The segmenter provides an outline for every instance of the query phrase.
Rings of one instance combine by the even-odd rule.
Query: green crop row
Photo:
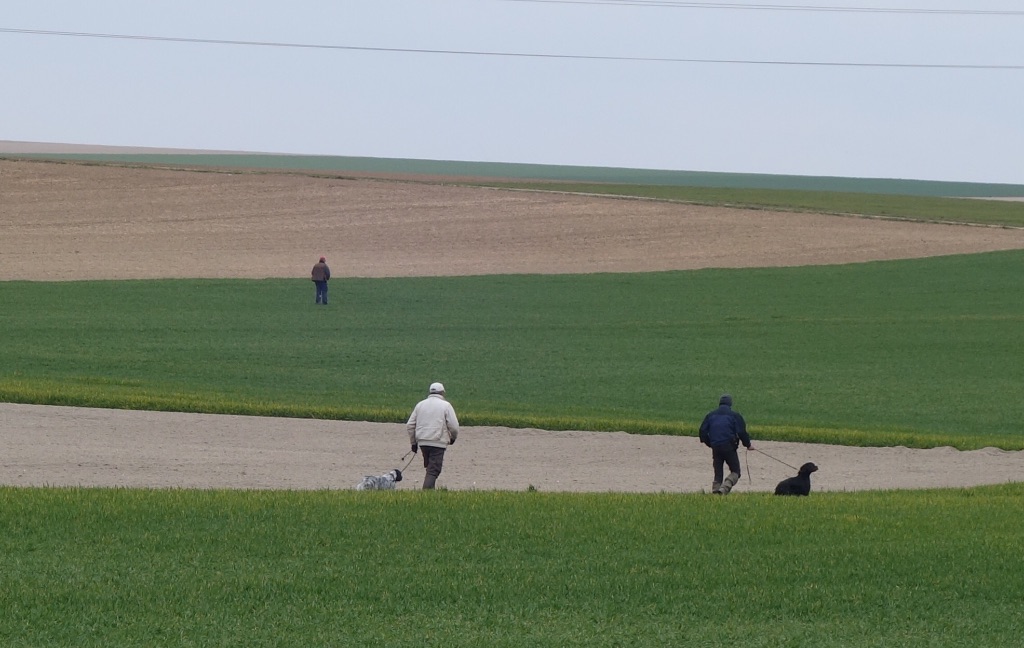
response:
[[[468,178],[476,179],[489,178],[495,182],[528,183],[554,182],[593,185],[619,185],[732,189],[763,189],[813,193],[823,192],[945,197],[1024,197],[1024,185],[1014,184],[816,176],[711,172],[509,163],[445,161],[386,158],[258,154],[180,153],[81,153],[13,154],[0,152],[0,159],[55,161],[74,164],[100,164],[143,168],[153,166],[210,172],[289,173],[342,177],[354,173],[359,177],[400,175],[413,178],[443,178],[446,183]]]
[[[1018,568],[1024,537],[1019,507],[1024,487],[1017,485],[966,490],[817,495],[806,499],[752,495],[723,499],[698,496],[465,492],[255,492],[0,488],[0,644],[10,647],[173,646],[657,646],[682,645],[805,646],[1015,646],[1024,632],[1024,573]]]
[[[825,191],[805,191],[799,190],[638,185],[537,182],[480,182],[476,185],[513,189],[606,195],[754,209],[808,212],[951,223],[964,223],[1010,227],[1024,227],[1024,202],[929,196],[916,196]]]
[[[310,283],[297,280],[179,280],[114,282],[0,283],[0,396],[3,400],[115,407],[401,421],[431,381],[442,380],[465,423],[693,435],[702,415],[727,391],[760,438],[857,444],[1021,448],[1024,401],[1011,397],[1024,382],[1024,283],[1018,280],[1024,252],[1009,252],[841,266],[626,274],[334,280],[331,307],[314,307]]]

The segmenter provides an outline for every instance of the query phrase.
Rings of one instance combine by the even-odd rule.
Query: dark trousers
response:
[[[316,303],[326,305],[328,302],[328,281],[315,281],[316,289]]]
[[[737,447],[712,447],[712,454],[714,473],[714,483],[722,483],[724,476],[723,464],[728,466],[730,470],[740,476],[741,472],[740,463]]]
[[[442,470],[445,450],[445,448],[426,446],[420,446],[424,467],[426,472],[423,484],[423,489],[434,489],[436,481]]]

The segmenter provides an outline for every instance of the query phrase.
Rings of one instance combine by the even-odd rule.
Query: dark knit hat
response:
[[[319,262],[324,262],[326,261],[325,257],[321,256],[319,260]]]
[[[723,394],[720,398],[719,405],[723,405],[732,406],[733,400],[730,394]]]

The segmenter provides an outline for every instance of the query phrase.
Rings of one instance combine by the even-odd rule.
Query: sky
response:
[[[626,0],[113,0],[4,0],[0,27],[0,140],[235,151],[801,175],[1024,183],[1024,3],[1019,0],[783,0],[787,4]]]

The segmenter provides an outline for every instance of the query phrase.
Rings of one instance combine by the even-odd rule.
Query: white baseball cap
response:
[[[435,382],[430,385],[429,390],[429,394],[445,394],[445,388],[443,384],[439,382]]]

